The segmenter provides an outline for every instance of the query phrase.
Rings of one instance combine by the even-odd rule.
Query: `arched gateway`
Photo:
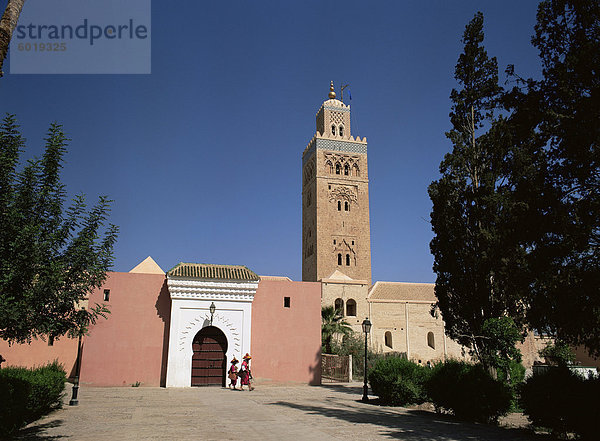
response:
[[[225,386],[227,361],[226,356],[228,344],[225,334],[219,329],[213,326],[207,326],[200,330],[193,339],[192,346],[193,350],[191,372],[191,386]]]
[[[225,386],[227,364],[234,356],[240,360],[246,352],[250,352],[251,333],[252,303],[258,285],[259,277],[247,268],[242,266],[216,265],[180,263],[167,273],[167,283],[171,300],[170,328],[166,382],[166,387],[179,387],[219,385]]]

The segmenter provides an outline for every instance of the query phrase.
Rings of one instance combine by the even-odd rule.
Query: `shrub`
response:
[[[427,396],[425,392],[425,384],[429,376],[430,369],[419,365],[402,357],[387,357],[377,361],[373,369],[369,371],[368,377],[373,393],[378,396],[383,404],[394,405],[401,405],[420,404],[427,400]]]
[[[509,365],[510,379],[508,383],[512,386],[515,387],[522,383],[524,381],[526,369],[521,363],[510,359]],[[497,375],[498,380],[506,382],[506,373],[498,370]]]
[[[547,363],[551,365],[564,366],[573,363],[576,359],[575,354],[571,348],[567,343],[558,340],[553,343],[549,341],[544,348],[539,351],[539,355],[545,359]]]
[[[1,371],[6,371],[10,368],[0,370],[0,408],[0,440],[13,433],[26,424],[26,412],[28,399],[31,389],[31,383],[27,381],[17,377],[9,375],[3,375]]]
[[[344,335],[342,339],[332,341],[332,353],[336,355],[352,355],[352,370],[354,379],[363,378],[364,370],[364,337],[359,334],[351,333],[347,335]],[[367,355],[367,370],[373,367],[378,359],[383,358],[385,354],[375,352],[369,348]]]
[[[453,414],[459,418],[482,422],[497,422],[498,417],[506,414],[510,410],[512,397],[511,388],[501,381],[493,379],[486,369],[481,365],[473,365],[465,362],[450,360],[434,366],[426,388],[429,397],[438,411],[444,410]]]
[[[524,380],[526,368],[521,363],[514,360],[510,360],[509,365],[509,370],[510,378],[507,382],[506,376],[506,372],[499,370],[497,372],[497,379],[500,381],[509,385],[511,389],[511,394],[512,394],[510,411],[513,412],[521,411],[518,398],[520,387]]]
[[[578,401],[575,403],[570,415],[570,428],[584,440],[598,440],[598,423],[600,420],[600,407],[598,404],[598,397],[600,397],[600,378],[583,379],[582,377],[579,377],[579,384],[577,397]]]
[[[0,402],[0,436],[6,436],[15,432],[29,423],[36,420],[62,405],[62,394],[66,378],[66,372],[56,361],[45,366],[33,369],[18,367],[9,367],[0,370],[0,394],[3,398]]]
[[[600,408],[597,403],[597,398],[600,394],[600,378],[586,379],[572,372],[568,368],[563,366],[549,369],[545,372],[533,375],[522,385],[520,402],[524,413],[535,426],[549,428],[555,435],[565,435],[570,432],[576,433],[584,439],[594,439],[597,435],[597,423],[600,419]]]

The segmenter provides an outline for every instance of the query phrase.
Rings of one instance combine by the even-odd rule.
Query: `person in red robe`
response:
[[[254,389],[251,384],[252,376],[250,366],[250,361],[252,357],[247,353],[243,358],[243,361],[240,370],[241,386],[241,390],[244,390],[244,386],[247,385],[250,392]]]
[[[237,386],[238,373],[238,369],[236,365],[238,361],[234,356],[231,362],[231,367],[229,368],[228,375],[230,382],[229,389],[233,388],[233,390],[237,390],[236,386]]]

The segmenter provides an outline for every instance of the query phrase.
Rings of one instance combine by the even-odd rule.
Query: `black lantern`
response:
[[[362,323],[362,329],[365,335],[365,342],[364,365],[364,373],[363,377],[364,377],[363,393],[362,402],[368,402],[368,396],[367,373],[367,338],[370,331],[372,325],[369,319],[365,317],[365,319]]]
[[[364,318],[366,319],[362,322],[362,329],[365,334],[369,334],[372,325],[369,319],[368,318]]]
[[[213,316],[216,309],[214,302],[211,302],[211,304],[209,308],[210,314],[211,314],[211,318],[210,323],[212,327],[213,324]]]

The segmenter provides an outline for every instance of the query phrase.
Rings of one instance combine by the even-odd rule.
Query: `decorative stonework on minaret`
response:
[[[340,271],[353,279],[371,281],[371,266],[367,147],[366,138],[353,137],[351,133],[350,116],[350,106],[337,99],[333,83],[331,81],[329,99],[323,102],[316,115],[316,132],[303,153],[302,213],[302,276],[304,281],[316,281],[328,277],[336,270]]]

